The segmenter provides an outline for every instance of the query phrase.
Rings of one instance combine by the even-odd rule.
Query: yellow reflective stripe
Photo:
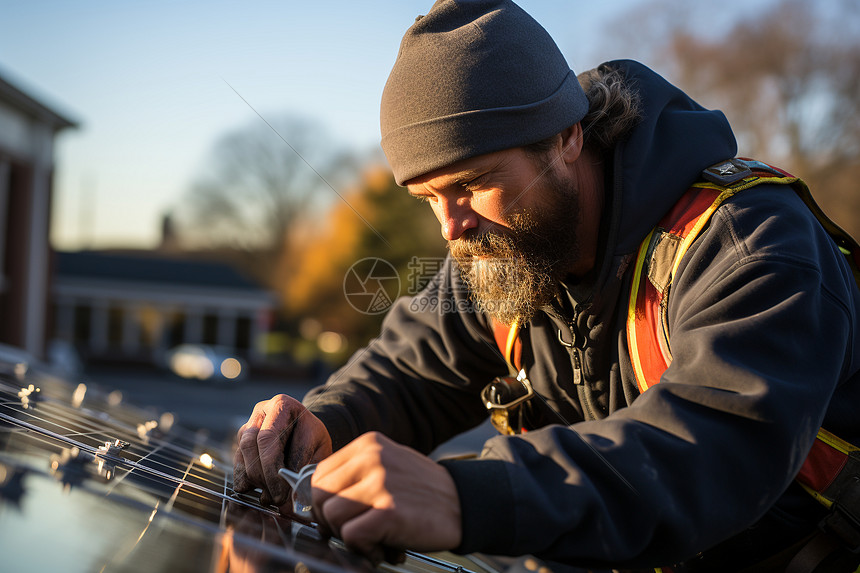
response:
[[[636,305],[641,275],[647,253],[654,231],[653,229],[646,237],[640,246],[635,266],[628,307],[627,332],[628,339],[631,349],[631,361],[633,365],[637,383],[641,393],[648,389],[647,382],[640,361],[635,329],[636,315]]]
[[[714,189],[718,191],[726,190],[730,190],[735,192],[744,190],[762,184],[770,183],[783,184],[792,184],[801,180],[797,177],[773,176],[771,177],[751,177],[742,185],[728,187],[724,187],[708,182],[700,181],[692,184],[691,187]]]
[[[719,193],[710,206],[699,215],[694,226],[684,238],[675,255],[669,280],[671,284],[686,252],[701,232],[709,222],[714,211],[726,200],[739,192],[761,184],[773,183],[778,184],[791,184],[801,180],[796,177],[775,176],[771,177],[752,177],[742,184],[727,188],[708,182],[696,182],[691,187],[714,190]],[[627,332],[632,352],[631,358],[640,392],[644,392],[648,387],[638,356],[637,340],[635,335],[636,305],[642,270],[654,230],[652,229],[641,245],[637,257],[628,308]]]
[[[513,323],[511,324],[506,342],[505,354],[505,358],[509,365],[515,373],[518,370],[513,363],[513,352],[516,339],[520,328],[519,323],[519,319],[515,319]]]
[[[827,508],[830,508],[833,503],[833,501],[829,499],[817,491],[796,479],[794,481],[802,487],[807,492],[817,501]]]
[[[671,282],[675,275],[682,259],[686,252],[702,230],[708,223],[713,213],[720,205],[724,201],[742,189],[743,188],[721,190],[719,187],[701,185],[701,187],[713,189],[721,192],[708,208],[699,216],[695,225],[683,240],[676,254],[669,280]]]
[[[847,454],[851,452],[860,450],[860,448],[836,436],[823,428],[821,428],[817,435],[817,439],[837,450],[843,453]]]
[[[720,192],[719,196],[715,199],[711,206],[700,215],[696,224],[683,241],[677,252],[670,277],[670,282],[674,277],[683,256],[701,231],[708,223],[713,213],[719,206],[723,202],[730,197],[739,192],[761,184],[773,183],[778,184],[792,184],[800,180],[796,177],[773,177],[763,177],[751,178],[742,185],[733,186],[729,188],[723,187],[706,182],[693,183],[692,187],[715,190]]]

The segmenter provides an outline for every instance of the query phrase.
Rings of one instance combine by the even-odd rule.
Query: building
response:
[[[276,303],[274,296],[224,263],[169,257],[156,252],[120,253],[84,251],[80,252],[57,252],[53,292],[54,338],[73,344],[86,359],[149,362],[159,362],[166,350],[183,342],[218,346],[245,356],[253,363],[260,361],[259,342],[268,332]]]
[[[38,357],[44,356],[48,317],[50,253],[49,234],[52,182],[54,167],[54,140],[59,131],[77,125],[0,76],[0,343],[19,347]]]

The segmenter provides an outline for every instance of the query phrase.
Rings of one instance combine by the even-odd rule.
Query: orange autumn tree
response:
[[[280,262],[279,272],[282,298],[289,324],[295,325],[297,343],[309,343],[298,339],[323,332],[336,333],[342,337],[344,345],[330,357],[336,362],[345,358],[379,332],[384,312],[391,300],[384,300],[372,309],[363,306],[370,298],[358,302],[350,296],[350,289],[358,288],[349,282],[351,266],[360,276],[376,263],[381,270],[393,268],[399,280],[398,288],[392,288],[389,280],[383,295],[391,297],[413,293],[430,277],[426,275],[445,255],[445,245],[439,233],[438,224],[430,209],[409,196],[406,190],[396,185],[389,170],[382,167],[366,169],[358,188],[343,194],[343,200],[333,204],[320,225],[305,225],[295,229],[291,241],[292,246]],[[317,326],[302,334],[299,326],[312,322]],[[376,284],[371,278],[366,285],[371,293]]]

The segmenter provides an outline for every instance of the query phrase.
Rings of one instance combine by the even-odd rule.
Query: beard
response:
[[[558,283],[579,256],[579,249],[575,234],[575,229],[579,214],[579,197],[576,189],[560,180],[554,172],[544,173],[546,184],[542,188],[548,199],[542,207],[512,214],[506,227],[498,227],[479,235],[470,236],[466,234],[460,239],[448,242],[448,247],[459,268],[463,279],[478,310],[486,313],[504,324],[509,325],[516,321],[523,325],[556,296]]]

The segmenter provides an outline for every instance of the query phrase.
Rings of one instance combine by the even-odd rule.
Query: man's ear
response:
[[[563,130],[560,134],[561,136],[561,147],[560,154],[562,158],[566,163],[570,164],[576,161],[579,157],[582,151],[583,144],[582,129],[581,124],[579,122]]]

